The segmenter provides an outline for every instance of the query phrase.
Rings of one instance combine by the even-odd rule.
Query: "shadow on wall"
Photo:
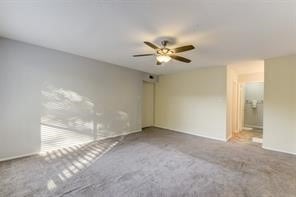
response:
[[[85,97],[74,91],[56,87],[48,83],[47,82],[41,92],[42,100],[42,109],[40,129],[41,129],[41,152],[87,143],[96,140],[119,135],[123,132],[130,129],[129,114],[121,110],[114,110],[101,107],[101,109],[97,106],[94,101],[89,98]]]

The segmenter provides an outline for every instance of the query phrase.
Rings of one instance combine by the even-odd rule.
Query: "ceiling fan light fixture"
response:
[[[133,57],[150,56],[155,56],[157,60],[156,65],[161,65],[170,61],[171,59],[179,61],[185,63],[190,63],[191,61],[191,60],[181,56],[175,54],[179,53],[195,49],[196,48],[192,45],[188,45],[175,48],[174,49],[166,48],[168,42],[167,40],[163,40],[161,43],[162,46],[160,47],[150,42],[144,41],[145,44],[151,48],[155,50],[155,53],[145,54],[133,55]]]
[[[162,63],[166,63],[170,61],[171,59],[171,57],[167,55],[159,55],[157,56],[156,57],[157,61]]]

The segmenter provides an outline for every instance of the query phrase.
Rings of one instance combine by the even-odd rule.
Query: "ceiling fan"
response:
[[[175,48],[176,49],[170,49],[166,47],[168,43],[168,41],[167,40],[163,40],[162,42],[161,40],[161,47],[159,47],[156,45],[150,42],[145,41],[144,43],[155,50],[155,53],[147,54],[145,54],[133,55],[133,57],[152,56],[156,56],[156,61],[157,59],[156,65],[160,65],[169,61],[172,59],[187,63],[190,63],[191,61],[191,60],[177,55],[175,54],[191,50],[195,48],[193,45],[189,45]]]

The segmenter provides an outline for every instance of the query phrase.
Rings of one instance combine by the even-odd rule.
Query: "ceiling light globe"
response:
[[[156,58],[158,62],[165,63],[170,61],[171,59],[171,57],[166,55],[158,55]]]

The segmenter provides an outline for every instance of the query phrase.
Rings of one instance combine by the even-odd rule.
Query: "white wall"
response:
[[[52,137],[43,135],[58,134],[63,143],[72,143],[66,136],[78,143],[80,138],[82,143],[91,139],[112,136],[141,130],[142,83],[143,73],[114,65],[57,51],[26,44],[6,39],[0,37],[0,108],[1,112],[0,125],[0,159],[38,152],[41,146],[41,138]],[[58,141],[50,140],[51,145],[59,145]],[[64,133],[66,137],[60,134]]]
[[[268,59],[265,62],[265,92],[264,121],[263,145],[265,149],[266,148],[286,152],[292,153],[296,154],[296,54],[295,56],[291,56]]]
[[[155,114],[155,126],[192,134],[222,140],[226,139],[226,66],[221,66],[219,67],[201,68],[181,73],[169,75],[160,76],[159,81],[156,85]]]
[[[143,85],[143,98],[142,117],[142,127],[149,127],[154,125],[154,83],[144,82]]]

